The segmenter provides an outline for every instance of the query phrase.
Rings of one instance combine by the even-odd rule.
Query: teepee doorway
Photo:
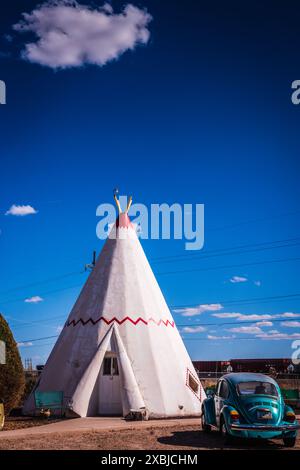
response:
[[[107,352],[104,357],[99,376],[99,414],[109,416],[120,416],[123,414],[121,394],[121,386],[118,360],[116,354],[111,352]]]

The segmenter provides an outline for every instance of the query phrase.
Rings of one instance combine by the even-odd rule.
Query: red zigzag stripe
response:
[[[80,323],[84,326],[90,322],[94,325],[101,321],[103,321],[108,325],[109,325],[113,322],[115,322],[121,325],[126,321],[130,321],[133,325],[137,325],[140,322],[145,323],[143,324],[147,325],[151,322],[155,323],[159,327],[162,323],[166,326],[170,325],[173,329],[175,324],[173,320],[171,323],[168,319],[164,320],[160,319],[159,321],[154,320],[156,319],[151,318],[147,321],[140,317],[135,320],[129,317],[128,316],[120,320],[118,318],[114,317],[110,319],[104,318],[106,317],[101,316],[96,321],[91,318],[84,320],[81,318],[77,320],[72,320],[66,323],[65,326],[68,326],[73,325],[74,327],[79,323]]]

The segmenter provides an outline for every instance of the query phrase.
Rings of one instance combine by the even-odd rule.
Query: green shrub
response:
[[[4,401],[5,413],[7,416],[13,408],[19,405],[20,399],[24,391],[25,381],[24,372],[18,348],[8,324],[0,313],[0,340],[4,342],[6,346],[6,364],[0,364],[0,398]]]

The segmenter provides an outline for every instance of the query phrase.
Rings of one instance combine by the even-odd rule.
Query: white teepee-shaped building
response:
[[[180,336],[168,307],[127,214],[128,210],[120,214],[96,262],[95,266],[83,288],[53,349],[43,371],[36,390],[41,392],[62,391],[64,395],[64,405],[79,416],[114,415],[128,416],[137,413],[147,418],[200,415],[201,403],[205,394]],[[24,405],[24,413],[32,413],[35,409],[34,392]]]

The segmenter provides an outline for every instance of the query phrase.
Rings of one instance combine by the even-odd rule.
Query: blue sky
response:
[[[2,7],[0,22],[0,78],[7,84],[7,104],[0,107],[0,195],[0,277],[0,311],[8,318],[17,341],[30,343],[19,347],[23,357],[32,357],[34,363],[44,363],[61,328],[87,276],[81,272],[95,248],[99,252],[103,243],[96,238],[96,208],[101,202],[112,202],[112,189],[117,186],[123,194],[133,194],[135,202],[145,203],[205,203],[205,247],[193,256],[184,249],[184,241],[147,240],[142,243],[168,303],[174,310],[174,318],[181,328],[185,343],[193,359],[224,359],[242,357],[290,357],[292,340],[299,334],[300,309],[299,270],[300,247],[299,198],[299,130],[300,108],[291,103],[291,82],[300,78],[299,43],[300,7],[294,2],[215,2],[213,6],[203,2],[151,1],[134,3],[145,20],[145,8],[151,16],[142,27],[142,36],[134,37],[131,50],[114,50],[114,61],[107,60],[107,47],[94,49],[87,43],[80,63],[68,68],[54,68],[59,56],[64,62],[71,56],[35,49],[35,54],[20,55],[26,44],[38,41],[32,30],[24,33],[11,27],[20,22],[23,12],[31,13],[42,2],[17,0]],[[5,215],[13,204],[32,206],[38,213],[24,216]],[[107,15],[121,14],[126,3],[113,1]],[[95,0],[91,7],[93,11],[104,3]],[[41,302],[24,302],[33,297],[42,297]]]

